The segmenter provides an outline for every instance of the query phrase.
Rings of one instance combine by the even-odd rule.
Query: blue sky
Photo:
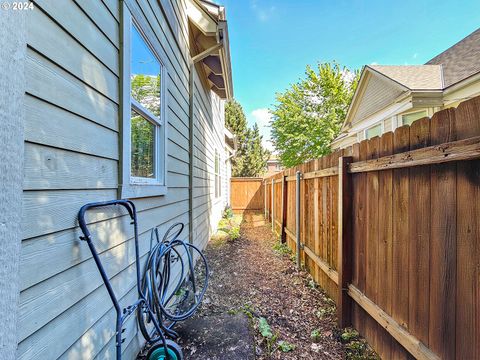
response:
[[[216,0],[226,7],[229,29],[235,97],[243,106],[250,124],[257,122],[265,136],[269,135],[267,110],[274,102],[276,92],[281,92],[302,76],[306,65],[335,60],[341,64],[353,69],[372,63],[385,64],[422,64],[463,38],[480,26],[480,0],[420,1],[378,1],[274,0]]]

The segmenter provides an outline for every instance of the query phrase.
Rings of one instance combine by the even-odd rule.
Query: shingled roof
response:
[[[443,89],[442,78],[442,69],[440,65],[419,65],[397,66],[369,65],[369,67],[411,90],[436,90]]]
[[[480,28],[475,31],[454,45],[432,59],[425,64],[430,65],[441,65],[442,67],[444,82],[444,89],[459,82],[475,74],[480,72]]]
[[[368,67],[407,88],[411,90],[442,90],[480,72],[480,29],[478,29],[454,45],[432,59],[424,65],[368,65]]]

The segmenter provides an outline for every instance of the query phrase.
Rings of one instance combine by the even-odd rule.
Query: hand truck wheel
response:
[[[149,360],[162,360],[167,359],[166,352],[167,349],[170,360],[184,360],[183,353],[180,346],[175,342],[167,338],[166,343],[166,350],[164,344],[161,340],[152,345],[148,351],[146,359]]]

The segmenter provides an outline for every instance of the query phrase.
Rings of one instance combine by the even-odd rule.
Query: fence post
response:
[[[300,190],[301,172],[297,170],[296,175],[296,229],[296,261],[297,269],[300,269],[301,267],[300,250],[301,252],[300,233],[300,202],[301,198],[300,194]]]
[[[351,300],[348,294],[348,286],[351,281],[352,275],[352,222],[351,217],[352,195],[351,176],[348,172],[348,167],[352,161],[352,157],[340,157],[338,167],[338,280],[338,296],[337,313],[338,325],[340,329],[347,327],[351,325],[351,315],[352,307]]]
[[[264,218],[267,219],[267,181],[268,180],[264,179]]]
[[[282,243],[286,243],[286,233],[285,229],[287,220],[288,204],[288,191],[286,177],[285,173],[283,173],[282,180],[282,216],[281,241]]]
[[[271,183],[271,219],[272,231],[275,232],[275,226],[274,213],[275,215],[274,206],[275,202],[274,195],[274,186],[275,182],[274,178],[272,178]]]

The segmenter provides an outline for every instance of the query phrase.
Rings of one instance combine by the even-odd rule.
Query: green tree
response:
[[[335,63],[319,63],[316,71],[307,65],[304,79],[301,79],[284,92],[276,95],[276,102],[271,110],[273,116],[272,123],[272,141],[279,155],[281,163],[287,167],[295,166],[309,160],[317,158],[331,152],[331,142],[339,133],[358,81],[358,71],[352,71]]]
[[[245,140],[247,135],[248,129],[246,117],[243,109],[240,103],[234,99],[229,101],[225,105],[225,122],[226,126],[232,133],[236,135],[239,143],[243,143]]]
[[[266,162],[271,154],[262,146],[262,137],[256,124],[254,124],[253,129],[248,129],[247,122],[242,106],[236,100],[232,100],[226,103],[225,110],[225,124],[237,137],[238,148],[235,156],[232,160],[232,176],[244,177],[258,176],[264,173],[266,169]]]
[[[270,156],[270,152],[262,147],[262,137],[260,134],[257,124],[254,124],[252,129],[248,129],[245,145],[246,148],[243,156],[242,167],[239,176],[246,177],[254,177],[262,175],[266,170],[266,162]]]

